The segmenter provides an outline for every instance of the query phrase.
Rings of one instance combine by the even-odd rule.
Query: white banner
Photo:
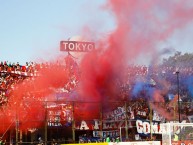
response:
[[[136,124],[137,132],[140,134],[148,135],[149,134],[152,132],[154,134],[162,134],[164,130],[163,129],[158,122],[152,122],[151,126],[150,123],[151,122],[144,120],[136,120]]]

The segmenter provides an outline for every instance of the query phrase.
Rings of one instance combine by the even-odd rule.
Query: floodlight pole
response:
[[[179,124],[181,122],[180,113],[181,115],[180,108],[180,101],[179,88],[179,71],[176,71],[177,79],[177,88],[178,102],[178,106],[179,120]]]

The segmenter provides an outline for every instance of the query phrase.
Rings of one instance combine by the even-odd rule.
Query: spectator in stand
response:
[[[109,143],[110,142],[110,138],[109,134],[106,138],[106,142]]]
[[[169,66],[161,66],[151,67],[135,65],[129,65],[126,71],[124,80],[118,79],[115,80],[116,84],[120,89],[119,96],[120,94],[120,98],[125,99],[132,95],[131,93],[138,78],[145,84],[145,81],[148,85],[151,79],[155,85],[148,87],[153,87],[160,90],[163,86],[163,81],[167,82],[169,85],[167,93],[177,94],[176,78],[175,71],[176,71],[175,67]],[[45,68],[49,67],[58,68],[53,66],[53,63],[47,63],[49,62],[39,64],[32,62],[28,62],[24,65],[19,64],[19,62],[15,63],[11,63],[7,61],[1,61],[0,66],[0,104],[6,103],[10,95],[9,92],[14,88],[16,84],[25,80],[31,81],[29,77],[36,75],[41,68]],[[68,81],[61,90],[69,93],[78,86],[79,81],[80,77],[80,73],[77,62],[71,57],[69,55],[65,60],[64,69],[68,70],[69,74],[69,79]],[[191,101],[192,94],[189,92],[187,82],[188,78],[193,75],[193,71],[192,67],[188,66],[183,66],[179,67],[180,75],[180,94],[182,101]],[[132,106],[132,109],[135,111],[141,110],[149,114],[148,105],[138,100],[142,104],[139,106]],[[186,114],[184,115],[189,115],[192,111],[192,107],[189,107],[187,103],[186,105],[182,106],[183,110],[180,112]],[[137,97],[142,96],[145,98],[149,97],[145,89],[140,92]],[[168,105],[164,107],[171,112],[172,108]],[[57,62],[57,65],[63,65],[62,63]],[[168,94],[163,94],[166,95]]]
[[[118,143],[120,142],[120,137],[119,136],[117,137],[116,138],[115,142]]]

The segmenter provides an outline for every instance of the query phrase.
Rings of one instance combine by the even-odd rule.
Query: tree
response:
[[[193,67],[193,53],[188,53],[182,54],[182,53],[178,51],[172,56],[167,57],[169,58],[164,58],[162,62],[162,66],[166,66],[177,67]]]

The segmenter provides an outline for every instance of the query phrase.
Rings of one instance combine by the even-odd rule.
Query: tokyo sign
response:
[[[68,51],[83,52],[89,52],[94,50],[95,48],[95,46],[94,42],[88,42],[72,41],[61,41],[60,44],[60,51]]]

